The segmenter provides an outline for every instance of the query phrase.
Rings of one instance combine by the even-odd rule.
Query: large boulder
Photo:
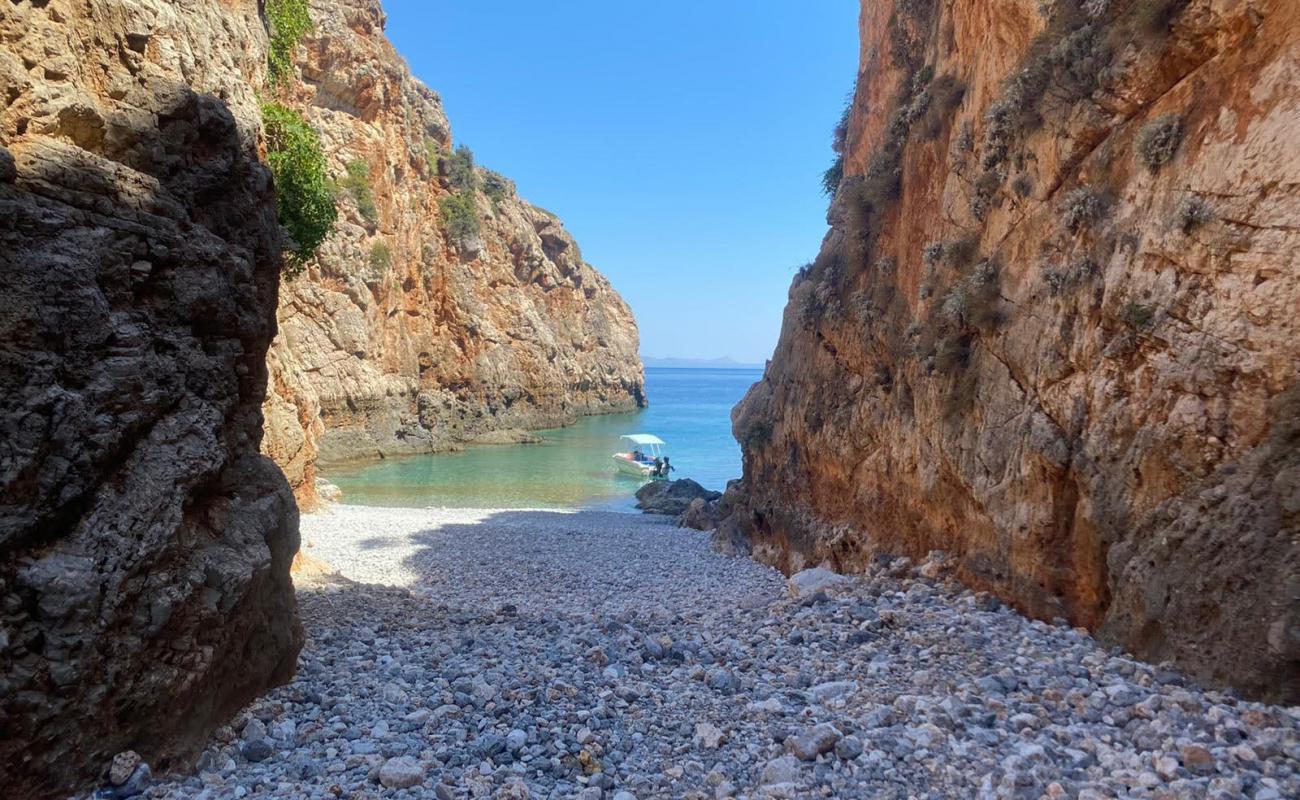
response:
[[[725,492],[719,497],[714,498],[700,497],[691,501],[679,519],[680,526],[703,531],[712,531],[718,528],[723,521],[731,518],[738,507],[743,507],[745,497],[743,482],[737,478],[728,482]]]
[[[684,478],[672,481],[654,481],[643,486],[636,492],[637,506],[646,513],[652,513],[676,516],[684,513],[694,500],[715,501],[723,495],[719,492],[708,490],[692,479]]]
[[[281,240],[268,172],[258,157],[258,102],[245,77],[263,68],[265,33],[255,5],[199,0],[182,4],[94,0],[82,3],[8,3],[0,20],[0,83],[9,88],[0,112],[0,199],[0,715],[0,786],[5,797],[59,797],[106,776],[116,753],[133,749],[157,771],[177,767],[197,752],[213,728],[267,687],[291,678],[302,639],[288,566],[298,545],[298,515],[285,477],[258,450],[279,276]]]

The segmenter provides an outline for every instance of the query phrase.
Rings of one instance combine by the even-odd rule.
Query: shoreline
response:
[[[1300,794],[1300,710],[1242,701],[1227,692],[1201,690],[1177,672],[1105,651],[1086,632],[1027,619],[987,595],[973,593],[946,579],[941,568],[898,560],[862,576],[803,575],[790,582],[769,566],[713,552],[707,534],[676,527],[670,518],[586,510],[522,509],[405,509],[341,505],[302,518],[304,549],[338,567],[337,575],[294,576],[307,639],[294,681],[263,696],[215,734],[192,776],[172,776],[148,790],[155,797],[482,797],[623,800],[686,796],[723,798],[1044,796],[1056,798],[1245,796],[1263,800]]]

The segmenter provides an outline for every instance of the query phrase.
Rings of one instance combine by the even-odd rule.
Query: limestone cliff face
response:
[[[816,262],[794,281],[777,350],[764,376],[732,414],[744,454],[748,508],[741,517],[759,556],[788,570],[822,562],[851,571],[881,553],[920,555],[935,547],[955,554],[963,581],[1003,595],[1034,616],[1068,618],[1151,660],[1173,660],[1206,680],[1293,702],[1300,697],[1300,100],[1300,56],[1294,4],[1283,0],[1015,1],[874,0],[863,3],[861,71],[840,141],[845,172],[829,212],[832,229]]]
[[[261,124],[254,92],[266,58],[263,26],[254,0],[7,2],[0,12],[0,784],[6,797],[56,797],[100,776],[115,752],[134,748],[159,769],[195,753],[212,728],[266,687],[290,678],[301,639],[288,567],[298,543],[297,511],[282,473],[258,452],[268,347],[273,336],[281,242],[268,172],[257,156]]]
[[[280,335],[270,354],[273,391],[268,399],[265,449],[285,470],[303,502],[312,503],[313,464],[440,449],[498,429],[558,426],[580,415],[632,409],[645,403],[634,316],[605,278],[584,262],[575,242],[555,216],[520,199],[510,181],[478,168],[472,202],[480,223],[479,233],[452,232],[439,207],[458,190],[450,130],[438,96],[415,80],[383,34],[385,16],[375,0],[322,0],[312,3],[313,27],[297,51],[300,77],[289,93],[320,133],[335,175],[348,185],[340,190],[340,221],[305,275],[285,284],[279,308]]]

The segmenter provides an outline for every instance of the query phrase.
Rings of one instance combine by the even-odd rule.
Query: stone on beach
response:
[[[407,788],[421,784],[425,778],[425,768],[417,761],[411,757],[402,756],[389,759],[383,763],[379,771],[379,782],[386,787],[399,789]]]
[[[147,789],[161,798],[207,798],[267,795],[330,800],[335,796],[467,798],[674,797],[1167,797],[1300,796],[1300,713],[1199,689],[1175,672],[1109,653],[1080,630],[1030,620],[953,583],[932,583],[896,560],[800,598],[789,597],[782,575],[751,560],[719,556],[702,535],[663,517],[597,512],[392,509],[337,506],[302,519],[304,532],[341,574],[300,577],[298,591],[309,636],[295,681],[256,702],[210,741],[195,778],[172,777]],[[266,758],[252,761],[245,750],[266,745]]]
[[[812,761],[822,754],[831,751],[842,736],[835,727],[826,723],[822,723],[787,740],[787,745],[795,756],[804,761]]]
[[[815,567],[798,572],[788,579],[787,586],[790,595],[795,598],[804,598],[820,592],[829,592],[843,587],[851,583],[851,579],[822,567]]]

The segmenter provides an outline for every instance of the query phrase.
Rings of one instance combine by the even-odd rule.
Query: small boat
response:
[[[666,443],[655,435],[642,433],[638,434],[623,435],[619,439],[628,440],[632,445],[629,451],[616,453],[612,456],[619,472],[643,478],[667,478],[670,471],[674,469],[669,462],[669,458],[663,454],[662,448]]]

